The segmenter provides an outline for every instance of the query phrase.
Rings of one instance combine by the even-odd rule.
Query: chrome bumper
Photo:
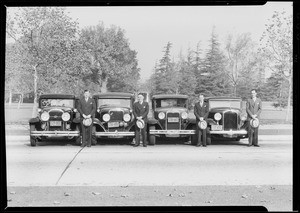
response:
[[[181,134],[195,134],[195,130],[150,130],[149,133],[152,134],[165,134],[169,135],[176,134],[176,135]]]
[[[214,131],[210,131],[210,134],[214,134],[229,135],[244,135],[248,133],[246,130],[225,130],[227,131],[223,130],[216,130]]]
[[[57,137],[70,136],[68,137],[76,136],[80,136],[80,132],[78,131],[31,131],[30,134],[30,136],[44,136],[53,137]]]
[[[116,131],[114,132],[97,132],[93,134],[97,137],[106,136],[116,137],[129,136],[135,136],[135,132],[122,132]]]

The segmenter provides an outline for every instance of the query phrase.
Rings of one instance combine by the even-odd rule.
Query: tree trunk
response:
[[[107,92],[107,84],[108,78],[107,77],[102,81],[101,88],[101,93],[103,93]]]
[[[292,74],[289,78],[289,85],[288,100],[287,109],[286,116],[285,120],[287,121],[289,120],[290,112],[291,105],[290,101],[291,103],[292,88]]]
[[[34,99],[33,104],[32,117],[35,117],[36,116],[37,106],[37,82],[38,78],[37,71],[37,65],[33,67],[34,71]]]

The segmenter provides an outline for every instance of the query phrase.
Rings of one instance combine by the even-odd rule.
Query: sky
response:
[[[176,62],[180,52],[185,56],[188,48],[195,49],[199,41],[200,47],[205,53],[213,28],[214,28],[220,43],[225,44],[226,37],[230,34],[236,35],[249,32],[254,42],[258,43],[262,34],[265,29],[265,25],[272,16],[275,11],[285,11],[289,14],[293,13],[292,2],[284,2],[268,2],[267,4],[259,6],[139,6],[131,7],[127,6],[109,7],[105,6],[99,7],[67,7],[67,11],[69,16],[78,21],[80,28],[97,25],[101,21],[105,27],[109,27],[113,25],[120,27],[125,31],[125,36],[129,41],[131,49],[137,51],[137,58],[139,67],[141,70],[141,80],[144,81],[150,77],[156,62],[158,62],[163,55],[163,50],[168,42],[172,42],[171,55]]]

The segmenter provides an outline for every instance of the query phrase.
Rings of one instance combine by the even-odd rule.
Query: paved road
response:
[[[247,147],[247,139],[239,142],[217,142],[210,146],[198,148],[181,142],[170,144],[163,141],[156,146],[140,147],[135,148],[126,144],[119,144],[113,143],[99,144],[90,148],[81,148],[62,141],[41,143],[36,147],[31,147],[25,135],[23,139],[13,140],[7,140],[7,173],[8,185],[17,186],[44,186],[89,185],[106,186],[129,185],[135,186],[144,185],[242,185],[265,184],[279,184],[288,185],[292,184],[292,142],[289,136],[282,136],[280,140],[271,140],[265,139],[260,142],[261,147]]]
[[[112,206],[166,205],[176,206],[189,205],[264,205],[270,210],[292,210],[292,135],[286,135],[261,135],[260,142],[261,147],[247,147],[247,140],[221,142],[217,142],[205,148],[188,145],[181,141],[161,141],[156,146],[140,147],[135,148],[121,142],[103,143],[95,146],[82,148],[65,141],[53,141],[40,144],[36,147],[31,147],[28,135],[7,135],[6,146],[8,194],[9,206],[77,206],[93,206],[97,205]],[[84,194],[85,199],[81,199]]]

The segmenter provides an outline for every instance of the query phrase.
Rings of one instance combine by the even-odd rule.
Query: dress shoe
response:
[[[91,145],[87,145],[87,147],[91,147]]]
[[[147,145],[143,145],[143,147],[147,147]]]
[[[253,145],[256,147],[261,147],[258,145]]]
[[[85,144],[81,144],[80,147],[85,147],[86,145]]]
[[[206,147],[208,145],[203,145],[203,147]]]
[[[201,144],[197,144],[196,147],[198,147],[203,146]]]
[[[132,147],[138,147],[139,145],[140,144],[136,144]]]

